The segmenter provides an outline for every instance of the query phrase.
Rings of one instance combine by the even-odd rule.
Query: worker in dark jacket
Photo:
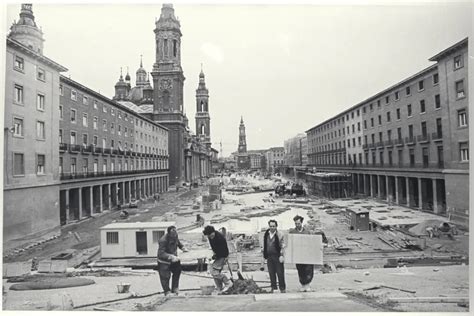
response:
[[[300,289],[301,292],[307,292],[312,291],[310,284],[312,281],[314,273],[314,265],[310,264],[296,264],[296,266],[299,278],[299,281],[302,287]],[[302,223],[304,218],[302,216],[296,215],[293,219],[296,227],[289,230],[289,234],[310,234],[310,231],[304,228]]]
[[[212,226],[206,226],[203,231],[203,234],[208,237],[209,242],[211,247],[214,254],[212,258],[214,261],[211,266],[211,274],[213,277],[217,288],[220,292],[224,292],[228,291],[231,286],[231,283],[225,274],[222,273],[223,268],[227,261],[229,254],[226,238]]]
[[[263,256],[267,261],[267,265],[271,283],[272,292],[277,289],[277,285],[276,280],[278,276],[278,282],[279,288],[281,293],[285,293],[286,289],[285,279],[284,272],[284,252],[285,244],[284,235],[280,233],[277,229],[277,221],[273,219],[268,222],[269,227],[264,234],[263,243]]]
[[[179,291],[179,282],[181,271],[181,264],[180,259],[177,255],[177,249],[180,248],[184,252],[188,252],[180,241],[175,226],[170,226],[167,228],[167,232],[159,241],[159,245],[157,257],[159,274],[162,287],[165,295],[169,295],[171,292],[178,295]],[[169,282],[171,276],[172,273],[172,285],[170,291]]]

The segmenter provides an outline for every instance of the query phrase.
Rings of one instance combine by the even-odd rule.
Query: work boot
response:
[[[281,289],[280,292],[281,293],[286,293],[286,290],[285,289]]]
[[[164,291],[164,296],[169,296],[171,293],[171,291],[166,291],[165,293]]]
[[[232,286],[231,283],[229,283],[225,285],[222,290],[221,293],[226,293],[231,287]]]

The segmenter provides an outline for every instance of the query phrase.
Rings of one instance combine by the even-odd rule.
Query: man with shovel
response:
[[[203,234],[208,237],[209,242],[214,254],[212,258],[214,261],[211,266],[210,271],[215,283],[217,288],[221,293],[225,293],[229,290],[232,284],[225,274],[221,273],[227,261],[227,257],[229,256],[229,252],[226,239],[220,232],[216,231],[213,226],[206,226],[203,231]]]

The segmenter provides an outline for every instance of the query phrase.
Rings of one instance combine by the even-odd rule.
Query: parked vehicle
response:
[[[135,199],[132,199],[129,204],[129,208],[138,208],[138,205],[139,201]]]

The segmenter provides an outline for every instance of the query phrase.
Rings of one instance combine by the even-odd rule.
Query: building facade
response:
[[[307,157],[307,142],[305,134],[299,134],[294,137],[284,141],[284,161],[285,165],[289,167],[298,166],[306,166],[307,160],[306,155]]]
[[[331,171],[346,172],[352,175],[352,187],[354,192],[384,199],[391,202],[448,216],[461,222],[465,222],[467,218],[469,185],[468,100],[467,90],[468,84],[468,39],[464,39],[430,59],[436,63],[341,113],[306,131],[308,139],[308,164],[318,171]]]
[[[56,234],[60,228],[59,211],[59,176],[58,169],[59,153],[57,149],[59,116],[59,79],[60,73],[68,70],[64,67],[43,55],[43,35],[35,20],[31,4],[22,4],[19,20],[13,24],[6,40],[4,124],[4,151],[3,240],[7,241],[33,234]]]
[[[148,198],[167,190],[169,181],[168,156],[168,129],[138,114],[126,107],[66,77],[61,76],[59,111],[59,170],[61,182],[60,191],[60,211],[61,223],[65,224],[85,218],[104,211],[117,209],[121,205],[127,205],[134,199]]]
[[[284,165],[284,147],[272,147],[267,151],[265,152],[266,160],[266,169],[267,171],[272,173],[281,172]]]

